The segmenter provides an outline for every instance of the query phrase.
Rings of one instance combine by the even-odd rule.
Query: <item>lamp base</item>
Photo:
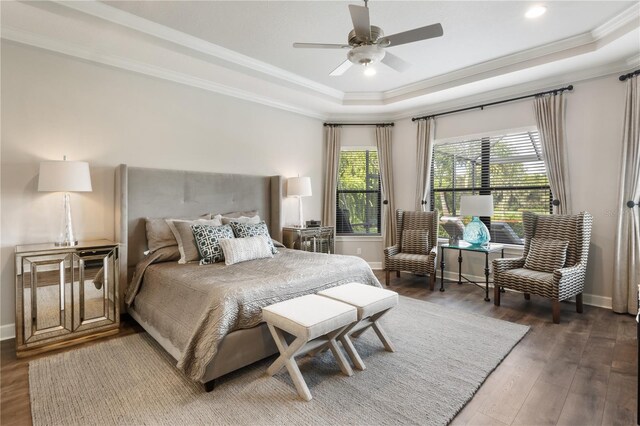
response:
[[[463,237],[464,241],[476,246],[486,245],[490,240],[490,235],[489,231],[484,223],[480,221],[478,217],[474,216],[471,222],[465,226]]]
[[[69,247],[76,246],[78,242],[77,238],[76,240],[73,228],[71,211],[70,194],[66,192],[63,197],[63,211],[61,229],[57,239],[54,244],[58,247]]]
[[[68,241],[56,242],[53,244],[57,247],[72,247],[78,245],[78,241],[77,240],[75,241]]]

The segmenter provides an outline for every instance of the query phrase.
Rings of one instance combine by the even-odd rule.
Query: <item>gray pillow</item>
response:
[[[274,245],[265,222],[264,221],[257,224],[242,223],[236,222],[232,222],[229,224],[232,228],[234,234],[236,238],[243,238],[256,236],[263,235],[267,237],[269,246],[273,254],[279,253],[278,252]]]
[[[404,253],[425,255],[429,255],[428,246],[429,236],[429,232],[425,230],[403,230],[402,235],[401,245],[403,254]]]
[[[214,218],[213,220],[206,220],[202,219],[194,220],[168,220],[166,221],[176,239],[180,253],[180,259],[178,263],[183,264],[200,260],[200,256],[191,225],[197,224],[215,226],[221,226],[222,224],[219,220]]]
[[[567,250],[569,242],[561,240],[538,238],[533,237],[531,240],[528,254],[525,260],[524,268],[542,272],[553,273],[556,269],[560,269],[564,267],[566,260]]]
[[[234,238],[234,234],[232,229],[229,225],[215,226],[196,224],[191,226],[201,259],[200,261],[200,265],[212,264],[224,260],[224,254],[222,249],[219,244],[221,240]]]
[[[254,237],[241,238],[225,239],[219,240],[219,244],[223,251],[226,265],[231,265],[242,262],[251,260],[274,257],[269,244],[269,238],[263,235],[259,235]]]
[[[231,218],[248,217],[252,217],[258,215],[258,211],[256,210],[252,210],[250,211],[240,211],[230,212],[222,214],[218,213],[216,214],[212,213],[211,216],[217,216],[217,215],[226,217]]]
[[[228,224],[232,222],[244,223],[257,224],[261,222],[260,216],[256,215],[251,217],[243,216],[235,217],[231,217],[216,215],[213,219],[217,218],[224,224]]]
[[[154,252],[162,248],[179,244],[178,243],[172,231],[167,222],[167,220],[175,220],[178,218],[146,218],[146,223],[145,225],[146,229],[147,245],[150,252]],[[211,219],[211,214],[206,214],[199,217],[201,219]],[[192,220],[197,218],[184,218],[187,219]]]

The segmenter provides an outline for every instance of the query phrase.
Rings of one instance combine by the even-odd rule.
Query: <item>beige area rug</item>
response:
[[[202,386],[186,379],[174,366],[172,358],[146,334],[132,335],[32,361],[29,365],[30,394],[34,425],[107,425],[111,424],[158,425],[237,424],[248,425],[313,424],[360,424],[364,425],[413,424],[443,425],[452,420],[492,371],[528,331],[528,327],[503,321],[457,311],[427,302],[401,297],[399,306],[388,314],[383,322],[398,351],[394,353],[385,352],[371,329],[355,340],[355,344],[367,367],[366,371],[356,371],[351,378],[341,374],[329,351],[315,358],[305,357],[298,362],[313,396],[312,402],[299,400],[285,368],[273,378],[264,374],[273,357],[218,379],[213,393],[205,393]]]

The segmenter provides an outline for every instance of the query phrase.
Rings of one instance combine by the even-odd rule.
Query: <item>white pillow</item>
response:
[[[223,225],[229,224],[231,222],[241,223],[256,224],[261,222],[260,216],[256,215],[251,217],[244,216],[236,217],[229,217],[220,215],[216,215],[213,219],[219,219]]]
[[[219,244],[223,251],[226,265],[231,265],[242,262],[252,260],[264,258],[269,258],[274,257],[267,237],[263,235],[259,235],[254,237],[227,239],[223,239],[219,240]]]

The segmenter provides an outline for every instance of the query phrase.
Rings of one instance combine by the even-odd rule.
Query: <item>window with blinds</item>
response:
[[[539,135],[537,131],[485,137],[476,139],[450,142],[439,144],[434,147],[431,180],[431,206],[438,209],[444,216],[458,216],[461,195],[493,195],[494,205],[494,215],[490,218],[481,218],[490,230],[492,242],[512,244],[523,244],[524,232],[522,224],[522,212],[552,213],[552,196],[543,159]],[[449,237],[445,230],[440,229],[441,237]]]
[[[338,175],[336,205],[336,235],[380,235],[381,223],[381,194],[378,157],[376,148],[369,148],[365,149],[342,149],[340,156]]]

